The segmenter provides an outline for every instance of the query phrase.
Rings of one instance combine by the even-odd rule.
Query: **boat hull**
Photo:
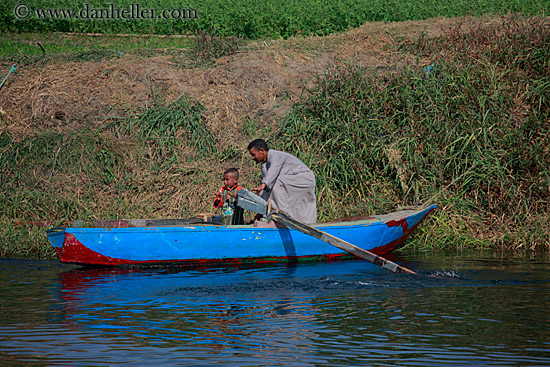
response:
[[[260,228],[252,226],[237,226],[185,225],[183,226],[164,226],[113,228],[62,228],[48,231],[48,236],[52,245],[56,250],[61,262],[85,265],[148,265],[177,263],[185,265],[253,264],[281,262],[316,261],[344,258],[353,256],[333,246],[297,231],[285,227],[273,228]],[[344,222],[314,225],[319,229],[371,252],[382,254],[398,247],[412,231],[436,206],[393,213],[354,222]]]

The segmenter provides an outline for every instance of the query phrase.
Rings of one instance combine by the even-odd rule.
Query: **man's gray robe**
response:
[[[290,154],[271,149],[268,152],[267,161],[261,164],[262,173],[264,177],[262,181],[266,186],[266,189],[262,191],[261,196],[265,200],[271,200],[273,207],[288,214],[292,217],[305,223],[316,223],[317,215],[315,189],[315,177],[312,171],[303,163],[297,158]]]

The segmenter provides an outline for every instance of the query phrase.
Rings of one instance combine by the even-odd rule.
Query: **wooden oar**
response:
[[[263,215],[267,215],[268,219],[272,219],[296,230],[330,244],[338,248],[370,262],[376,265],[395,273],[404,273],[417,274],[417,273],[372,253],[311,226],[301,222],[281,212],[271,212],[271,201],[267,202],[265,200],[244,188],[238,191],[238,195],[237,205],[243,209],[252,211]]]
[[[316,228],[301,222],[281,212],[273,212],[269,214],[273,220],[274,220],[296,230],[330,244],[338,248],[370,262],[394,273],[403,273],[418,274],[413,271],[365,250]]]

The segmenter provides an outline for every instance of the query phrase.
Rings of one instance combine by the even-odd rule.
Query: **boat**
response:
[[[138,219],[134,220],[108,220],[100,221],[91,226],[85,226],[78,222],[69,227],[54,228],[47,231],[47,235],[61,262],[90,266],[150,266],[175,264],[187,266],[209,266],[233,264],[237,265],[321,261],[350,258],[354,256],[327,243],[275,222],[257,222],[247,225],[220,225],[200,220],[177,219],[155,220]],[[377,255],[382,255],[401,245],[405,239],[437,206],[416,207],[376,216],[346,218],[336,222],[314,224],[313,227]]]

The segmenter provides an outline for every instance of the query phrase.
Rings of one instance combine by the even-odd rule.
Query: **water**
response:
[[[369,365],[438,366],[491,365],[505,366],[550,365],[550,261],[547,257],[513,258],[482,254],[408,254],[400,255],[406,266],[423,274],[419,276],[391,274],[362,261],[347,261],[306,265],[226,269],[86,270],[54,262],[10,260],[0,260],[0,357],[3,365],[45,365],[110,366],[120,364],[132,366],[205,366],[218,365],[241,366],[330,366]]]

